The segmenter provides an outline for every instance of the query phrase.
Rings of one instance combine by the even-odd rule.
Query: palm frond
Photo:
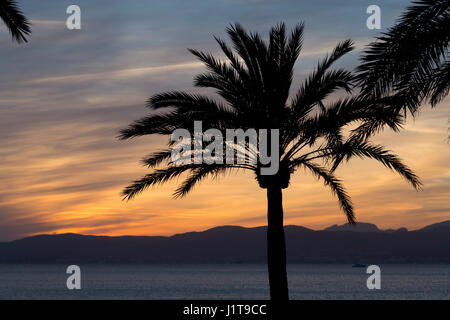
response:
[[[126,128],[120,130],[119,133],[118,139],[123,140],[134,138],[139,136],[155,134],[164,134],[168,135],[172,133],[175,129],[180,128],[183,123],[185,119],[181,117],[175,112],[170,113],[161,115],[162,114],[154,114],[140,119],[135,121]]]
[[[219,38],[214,36],[214,38],[219,45],[221,49],[228,59],[230,61],[231,65],[237,73],[241,79],[245,81],[249,77],[248,72],[239,60],[239,58],[234,54],[232,49],[226,44],[226,42]]]
[[[261,73],[260,66],[258,63],[257,57],[261,55],[258,51],[256,46],[251,37],[240,24],[237,23],[229,26],[226,30],[233,44],[235,50],[239,56],[244,62],[250,76],[249,80],[252,82],[256,92],[257,89],[262,89],[263,85],[263,80],[261,77]]]
[[[239,96],[238,92],[243,92],[245,88],[239,74],[236,70],[236,68],[240,68],[240,63],[236,61],[235,69],[215,58],[212,54],[193,49],[187,49],[207,66],[208,70],[212,73],[212,76],[216,78],[221,84],[225,84],[225,88],[218,86],[212,86],[211,83],[203,82],[201,77],[196,77],[194,84],[201,87],[212,87],[227,93],[230,92],[234,94]],[[241,73],[241,76],[245,76],[245,72],[240,69]],[[235,58],[232,55],[231,58]]]
[[[27,38],[31,33],[31,25],[30,23],[19,8],[16,1],[12,0],[2,0],[0,3],[0,17],[3,21],[11,34],[14,41],[18,43],[28,42]]]
[[[166,160],[168,160],[172,155],[172,149],[167,149],[165,150],[159,151],[151,154],[147,156],[141,160],[142,164],[150,168],[156,167],[157,166]]]
[[[222,112],[225,110],[229,110],[219,103],[205,96],[177,91],[171,91],[153,95],[147,102],[147,107],[155,110],[163,108],[167,108],[171,107],[176,108],[178,113],[201,112]]]
[[[311,162],[301,162],[301,165],[309,169],[315,176],[324,181],[325,185],[330,187],[332,191],[337,197],[341,208],[346,215],[347,219],[350,224],[355,224],[355,218],[353,209],[353,205],[350,198],[347,193],[340,180],[334,176],[332,172],[331,172],[325,168]]]
[[[178,128],[184,128],[193,131],[194,121],[202,121],[206,128],[222,128],[227,125],[233,127],[232,122],[236,120],[236,116],[233,110],[209,98],[203,96],[174,91],[154,95],[148,101],[147,106],[158,111],[167,111],[164,113],[154,113],[148,116],[135,121],[125,129],[120,130],[118,138],[122,140],[133,138],[140,136],[155,134],[169,135]]]
[[[289,68],[293,68],[295,63],[297,60],[303,46],[304,23],[298,23],[292,31],[287,43],[286,48],[286,62],[284,62],[287,66]]]
[[[334,171],[344,158],[347,162],[353,157],[365,158],[363,157],[374,159],[381,163],[386,167],[398,173],[416,189],[422,189],[422,183],[418,177],[409,167],[404,164],[400,158],[388,150],[385,150],[381,145],[374,145],[368,142],[361,142],[353,140],[348,143],[343,144],[337,151],[335,160],[331,170]]]
[[[158,169],[151,173],[146,175],[140,179],[136,180],[124,189],[121,194],[124,200],[130,200],[150,187],[156,185],[164,183],[169,181],[175,178],[188,171],[198,168],[198,165],[193,165],[189,165],[171,166],[164,169]]]
[[[225,172],[228,169],[232,168],[232,165],[209,165],[207,166],[203,166],[196,169],[192,171],[188,178],[177,188],[173,195],[176,198],[181,198],[187,195],[198,183],[209,175],[212,175],[216,177],[221,173]]]
[[[440,102],[448,95],[450,88],[450,61],[448,61],[443,65],[438,67],[438,68],[434,74],[434,78],[432,82],[432,93],[430,98],[430,102],[434,107]]]
[[[354,76],[352,73],[341,69],[332,71],[328,71],[329,67],[340,58],[347,53],[353,50],[353,43],[351,40],[347,40],[338,44],[334,49],[332,53],[324,58],[302,84],[291,104],[291,108],[295,110],[297,117],[306,115],[312,108],[316,104],[325,99],[331,93],[338,89],[344,89],[348,92],[350,92],[353,86]]]
[[[362,86],[362,93],[366,95],[373,95],[379,97],[396,94],[399,105],[414,114],[422,103],[428,98],[440,97],[438,87],[433,87],[432,84],[438,75],[439,66],[447,61],[450,39],[450,2],[446,0],[423,0],[414,2],[401,17],[396,25],[369,45],[362,57],[362,63],[358,69],[360,82]],[[432,104],[438,103],[434,98]],[[445,90],[440,92],[446,94]]]

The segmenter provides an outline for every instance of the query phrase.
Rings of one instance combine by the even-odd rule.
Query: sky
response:
[[[119,193],[130,182],[150,171],[138,163],[142,157],[162,148],[166,140],[151,136],[129,141],[117,141],[118,130],[150,112],[144,107],[146,99],[156,93],[169,90],[194,91],[192,77],[205,70],[186,49],[193,48],[220,54],[212,35],[226,39],[225,27],[237,21],[250,30],[259,32],[266,38],[271,26],[284,20],[290,28],[303,20],[306,26],[304,48],[296,66],[294,88],[315,66],[318,60],[338,42],[350,38],[356,42],[356,49],[336,65],[350,69],[357,67],[360,50],[394,22],[410,1],[317,0],[313,1],[237,0],[144,1],[20,0],[20,6],[33,24],[31,41],[25,45],[14,44],[2,24],[0,32],[0,242],[37,234],[70,232],[103,235],[168,235],[225,225],[258,226],[266,224],[266,195],[251,174],[240,172],[204,182],[184,199],[171,198],[177,181],[150,190],[129,202],[122,202]],[[423,191],[416,191],[396,174],[372,160],[352,160],[337,170],[353,200],[358,221],[376,223],[381,228],[415,228],[450,219],[450,144],[447,138],[450,100],[446,99],[435,110],[426,105],[415,119],[409,117],[406,127],[399,133],[385,131],[373,139],[399,155],[420,177],[425,185]],[[301,169],[292,179],[290,187],[284,191],[285,224],[294,224],[316,229],[347,222],[328,188]],[[72,4],[80,5],[82,30],[66,29],[66,8]],[[371,3],[381,7],[382,30],[368,30],[366,9]]]

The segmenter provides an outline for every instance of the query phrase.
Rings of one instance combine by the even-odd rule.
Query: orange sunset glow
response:
[[[342,23],[339,29],[325,23],[319,28],[322,20],[320,11],[310,12],[306,6],[302,15],[289,12],[288,7],[279,9],[281,13],[262,21],[229,9],[212,27],[192,26],[195,16],[179,20],[172,28],[161,17],[151,23],[152,17],[119,17],[119,24],[132,18],[137,20],[124,29],[105,26],[106,12],[92,4],[92,15],[99,19],[86,22],[83,30],[96,31],[72,33],[60,28],[64,15],[60,19],[56,12],[35,11],[31,16],[34,28],[32,42],[22,47],[11,45],[9,37],[2,37],[0,47],[2,70],[0,85],[0,240],[5,241],[42,233],[76,233],[98,235],[164,235],[203,230],[220,225],[261,226],[267,223],[266,191],[259,188],[253,174],[238,170],[215,180],[205,180],[183,199],[173,199],[172,195],[180,179],[149,190],[130,201],[121,201],[120,192],[131,181],[150,171],[138,162],[143,156],[163,148],[167,139],[154,136],[125,141],[117,141],[118,131],[149,112],[144,103],[152,94],[168,90],[199,91],[192,86],[192,78],[205,69],[187,50],[188,46],[219,54],[212,35],[224,37],[224,28],[229,21],[241,20],[246,27],[260,31],[264,36],[282,15],[288,24],[294,24],[301,18],[306,21],[304,49],[297,64],[293,89],[297,88],[298,83],[337,42],[349,38],[355,40],[357,49],[341,62],[341,67],[356,68],[359,53],[375,34],[345,15],[337,18]],[[354,203],[357,221],[374,223],[382,229],[405,227],[412,230],[450,218],[450,147],[448,136],[450,102],[448,98],[435,108],[426,105],[416,118],[409,116],[404,129],[398,133],[387,130],[372,139],[396,153],[422,179],[424,190],[416,191],[398,175],[375,161],[354,159],[340,167],[335,174],[343,181]],[[346,217],[340,210],[336,199],[326,187],[309,173],[299,168],[284,195],[285,225],[299,225],[315,229],[346,223]],[[386,17],[386,24],[391,23],[405,5],[393,5],[393,10]],[[150,13],[156,19],[159,12]]]

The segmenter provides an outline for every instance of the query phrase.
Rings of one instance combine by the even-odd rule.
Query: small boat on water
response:
[[[356,263],[351,266],[354,268],[366,268],[366,265],[364,264]]]

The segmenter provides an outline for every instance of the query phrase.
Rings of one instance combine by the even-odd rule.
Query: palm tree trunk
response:
[[[286,248],[283,221],[282,190],[280,186],[268,186],[267,190],[268,208],[267,250],[268,267],[270,291],[271,300],[275,302],[288,300],[288,289],[286,265]]]

